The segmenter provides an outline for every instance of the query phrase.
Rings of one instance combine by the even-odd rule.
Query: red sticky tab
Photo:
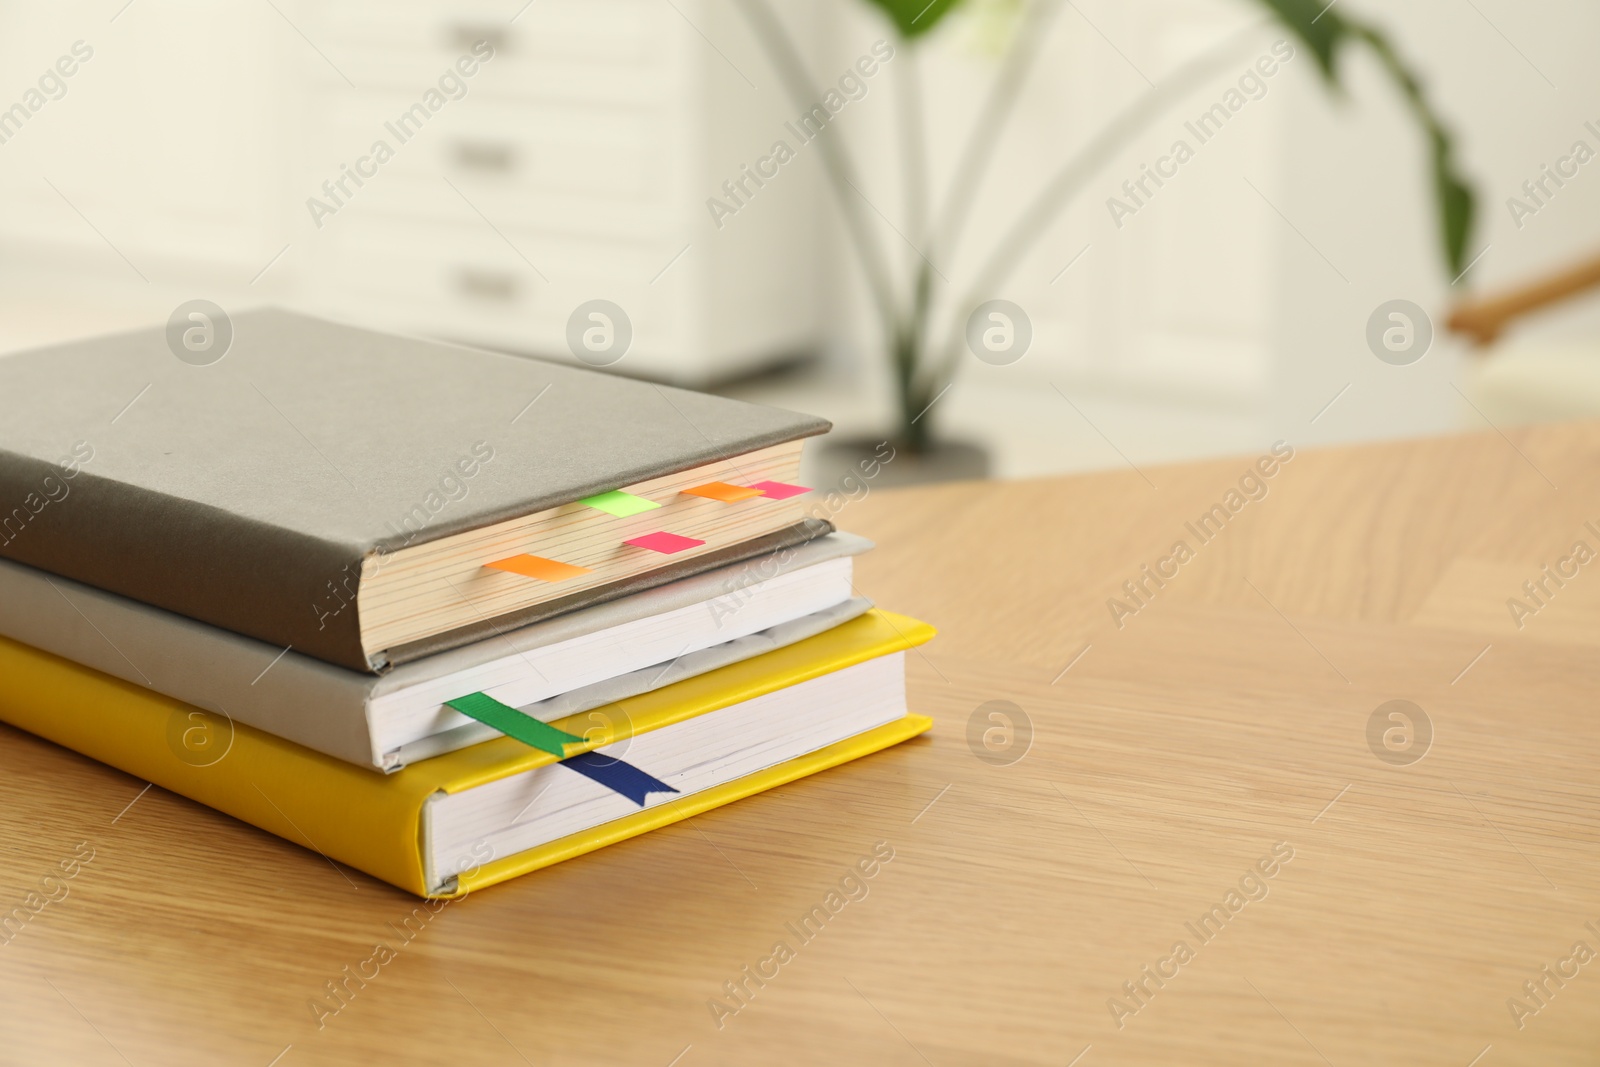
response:
[[[666,554],[673,554],[705,544],[707,542],[666,532],[656,532],[626,540],[624,544]]]
[[[758,490],[769,499],[780,500],[804,494],[812,491],[811,488],[772,481],[762,481],[751,484],[750,488]]]

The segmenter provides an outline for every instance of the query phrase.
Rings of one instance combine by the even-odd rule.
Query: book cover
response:
[[[601,494],[780,446],[828,430],[826,420],[563,365],[371,332],[270,308],[234,315],[229,350],[215,363],[197,367],[174,356],[163,328],[99,338],[0,358],[0,393],[12,401],[0,430],[0,556],[347,667],[375,671],[540,615],[462,611],[465,621],[445,635],[399,635],[376,648],[365,646],[356,593],[376,560]],[[542,614],[584,605],[669,580],[827,533],[826,523],[794,523],[797,506],[756,500],[772,521],[651,565],[650,574],[565,596]]]
[[[173,736],[188,727],[193,707],[7,639],[0,637],[0,719],[264,829],[422,897],[461,895],[597,849],[896,744],[931,728],[931,720],[914,714],[778,765],[526,851],[488,860],[443,888],[427,886],[420,835],[423,807],[436,792],[457,793],[556,762],[555,757],[506,737],[416,764],[384,776],[239,724],[233,725],[221,756],[210,762],[183,758]],[[614,721],[631,724],[633,734],[656,730],[925,642],[934,629],[913,619],[875,611],[805,641],[632,699]],[[585,740],[586,751],[629,736],[620,728]]]
[[[725,641],[694,653],[672,642],[668,666],[639,663],[640,671],[601,682],[557,697],[563,714],[575,714],[797,641],[866,611],[870,604],[858,599],[841,603],[832,610],[795,619],[770,631],[740,626],[756,578],[768,579],[868,550],[872,542],[846,534],[835,534],[753,562],[750,572],[741,567],[710,572],[504,633],[494,638],[403,665],[381,676],[356,672],[0,558],[0,635],[255,727],[313,749],[366,767],[390,769],[391,763],[372,737],[370,709],[376,698],[465,673],[490,662],[676,610],[706,604]],[[418,745],[401,755],[409,762],[494,736],[490,728],[475,723],[435,746]],[[541,708],[528,713],[549,717]]]

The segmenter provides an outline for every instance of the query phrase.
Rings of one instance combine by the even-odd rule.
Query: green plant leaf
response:
[[[1339,87],[1337,60],[1339,49],[1347,42],[1363,43],[1370,48],[1406,99],[1407,105],[1429,140],[1432,181],[1444,254],[1453,276],[1464,270],[1476,209],[1475,194],[1462,173],[1456,158],[1453,138],[1425,95],[1420,82],[1385,35],[1375,27],[1345,17],[1324,0],[1259,0],[1314,54],[1324,77],[1331,86]]]
[[[1448,140],[1436,144],[1434,156],[1434,173],[1441,220],[1442,233],[1453,278],[1458,278],[1465,271],[1468,246],[1475,220],[1476,204],[1474,191],[1457,172]]]
[[[1336,84],[1335,59],[1337,47],[1348,35],[1348,28],[1326,0],[1261,0],[1315,55],[1324,76],[1332,83]]]
[[[867,0],[882,10],[894,24],[901,36],[909,40],[914,39],[928,32],[946,15],[962,4],[963,0]]]

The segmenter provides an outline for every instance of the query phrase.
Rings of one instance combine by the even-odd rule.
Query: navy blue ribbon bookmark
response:
[[[590,750],[561,761],[561,766],[569,768],[626,797],[642,807],[650,793],[679,793],[677,789],[669,786],[629,763]]]

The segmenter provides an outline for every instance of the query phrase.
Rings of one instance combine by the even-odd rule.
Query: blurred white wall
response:
[[[229,307],[276,301],[368,324],[567,358],[566,321],[583,300],[609,298],[628,310],[637,336],[622,370],[690,381],[721,379],[796,353],[823,351],[820,369],[741,387],[743,394],[821,412],[846,431],[885,432],[892,419],[880,336],[820,171],[820,149],[789,132],[799,113],[732,0],[396,0],[219,4],[188,0],[82,0],[44,5],[0,1],[0,109],[21,101],[79,40],[93,51],[0,146],[0,350],[164,319],[180,301],[203,296]],[[1464,289],[1494,290],[1600,249],[1600,163],[1592,164],[1519,229],[1504,202],[1580,138],[1600,150],[1599,74],[1584,51],[1600,34],[1600,10],[1578,0],[1418,0],[1400,7],[1342,0],[1340,11],[1378,20],[1423,73],[1481,192],[1475,266],[1454,290],[1441,260],[1420,135],[1371,60],[1352,54],[1344,99],[1332,100],[1303,49],[1206,145],[1184,128],[1287,34],[1268,25],[1247,36],[1235,60],[1102,164],[995,293],[1025,308],[1036,332],[1027,357],[1002,368],[969,357],[933,416],[945,434],[985,441],[1007,476],[1249,450],[1278,436],[1306,444],[1482,428],[1483,415],[1508,420],[1600,412],[1600,298],[1540,317],[1509,337],[1506,354],[1481,369],[1441,324]],[[939,330],[965,318],[955,299],[1022,204],[1109,119],[1209,45],[1264,19],[1246,0],[1077,0],[1060,8],[959,246],[933,252],[945,286]],[[927,107],[928,184],[938,205],[991,79],[1016,0],[974,0],[919,49],[881,63],[823,136],[842,138],[857,160],[862,213],[902,276],[926,243],[909,213],[900,168],[903,79],[916,71]],[[319,228],[306,204],[483,37],[498,53]],[[780,7],[824,88],[871,54],[889,27],[860,0],[812,0]],[[1411,367],[1380,363],[1364,340],[1369,314],[1394,297],[1416,301],[1435,319],[1434,349]],[[1118,227],[1106,203],[1182,137],[1196,155]],[[707,206],[782,139],[795,155],[720,221]]]
[[[1393,96],[1370,60],[1354,66],[1350,101],[1338,105],[1303,83],[1285,152],[1292,165],[1284,209],[1351,280],[1329,284],[1325,268],[1292,233],[1279,239],[1285,268],[1273,338],[1282,358],[1274,394],[1275,432],[1291,434],[1299,411],[1314,411],[1348,381],[1352,389],[1315,425],[1314,441],[1487,428],[1483,417],[1510,419],[1502,386],[1482,379],[1483,367],[1495,367],[1500,381],[1524,379],[1547,399],[1526,416],[1557,412],[1575,384],[1569,374],[1540,371],[1547,353],[1566,349],[1584,354],[1576,368],[1600,382],[1600,293],[1533,318],[1514,330],[1485,366],[1464,342],[1444,332],[1441,322],[1454,302],[1470,293],[1495,293],[1600,253],[1600,167],[1585,168],[1538,217],[1517,227],[1506,200],[1581,139],[1600,152],[1600,138],[1583,128],[1586,120],[1600,124],[1600,73],[1588,54],[1588,44],[1600,38],[1600,9],[1585,3],[1422,0],[1384,7],[1377,15],[1426,74],[1428,90],[1459,133],[1463,160],[1481,195],[1471,256],[1478,261],[1455,288],[1438,261],[1432,204],[1424,180],[1424,146],[1393,103]],[[1371,358],[1362,336],[1373,307],[1392,298],[1412,299],[1433,314],[1436,350],[1411,367],[1391,367]],[[1592,387],[1586,404],[1571,413],[1600,416],[1600,390]],[[1456,386],[1483,411],[1470,408]]]
[[[1300,49],[1219,135],[1201,147],[1185,127],[1286,33],[1267,24],[1233,63],[1106,163],[995,294],[1020,304],[1034,320],[1034,349],[1015,366],[991,367],[969,358],[940,408],[951,433],[993,440],[1007,475],[1123,463],[1118,448],[1138,464],[1248,448],[1279,437],[1309,443],[1485,429],[1484,419],[1600,415],[1600,296],[1541,315],[1514,331],[1484,367],[1443,325],[1451,305],[1472,291],[1495,291],[1600,251],[1600,165],[1585,169],[1539,216],[1516,226],[1505,199],[1580,138],[1600,150],[1584,121],[1600,122],[1600,75],[1583,50],[1600,35],[1600,9],[1574,1],[1527,4],[1422,0],[1398,7],[1346,1],[1340,10],[1383,25],[1425,79],[1428,92],[1453,129],[1480,197],[1471,271],[1453,288],[1441,252],[1422,136],[1370,56],[1354,50],[1346,58],[1346,93],[1328,94],[1309,54]],[[1115,113],[1209,45],[1262,19],[1260,5],[1239,0],[1077,0],[1059,14],[1017,115],[1001,143],[965,244],[936,263],[958,293],[981,254],[1045,179]],[[1017,5],[995,2],[951,18],[928,44],[920,69],[929,101],[933,188],[942,192],[997,64],[990,42],[995,15]],[[897,176],[896,110],[887,93],[851,115],[841,127],[863,160],[864,186],[886,247],[903,252],[910,225]],[[867,388],[845,392],[831,411],[846,425],[882,423],[888,387],[855,274],[836,294],[854,326],[836,360],[837,372]],[[1428,355],[1410,367],[1382,363],[1367,348],[1366,321],[1379,304],[1398,297],[1420,304],[1433,319],[1435,338]],[[1191,141],[1197,153],[1136,215],[1115,226],[1105,202],[1178,139]],[[880,29],[864,5],[836,1],[831,70]],[[1070,396],[1082,415],[1060,400],[1051,384]]]

